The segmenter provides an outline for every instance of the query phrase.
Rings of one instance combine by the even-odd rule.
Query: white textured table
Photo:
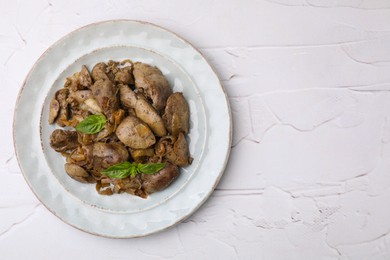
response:
[[[0,79],[0,259],[207,259],[390,259],[390,0],[328,0],[160,1],[61,1],[57,0],[13,1],[0,0]],[[12,144],[12,117],[17,94],[28,71],[45,49],[65,34],[84,25],[97,21],[120,18],[144,20],[166,27],[187,39],[200,49],[215,68],[230,98],[234,124],[234,135],[231,156],[223,179],[211,197],[198,212],[184,222],[164,232],[144,238],[119,240],[97,237],[72,228],[55,217],[35,198],[19,170]]]

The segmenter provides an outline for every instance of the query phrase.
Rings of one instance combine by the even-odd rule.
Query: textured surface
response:
[[[0,22],[0,105],[1,134],[0,145],[0,252],[3,259],[65,259],[86,257],[95,259],[238,259],[390,259],[390,254],[390,104],[390,2],[386,0],[337,0],[179,1],[101,1],[92,5],[85,1],[1,1]],[[172,30],[190,41],[202,51],[216,69],[230,97],[235,126],[232,152],[225,175],[214,194],[198,212],[183,223],[165,232],[145,238],[126,240],[115,240],[96,237],[77,230],[61,222],[38,202],[23,179],[15,158],[12,142],[12,113],[18,91],[30,68],[45,49],[65,34],[84,25],[97,21],[118,18],[138,19],[153,22]]]
[[[218,78],[212,69],[196,50],[175,35],[153,25],[126,20],[119,20],[99,23],[85,27],[70,34],[52,46],[34,66],[27,78],[15,110],[14,125],[15,151],[26,180],[41,202],[60,218],[78,228],[92,233],[110,237],[122,238],[137,237],[163,230],[190,215],[208,198],[223,173],[231,146],[231,121],[229,117],[228,99],[220,85]],[[56,90],[63,87],[66,78],[79,70],[83,64],[90,67],[103,60],[124,60],[130,58],[134,61],[145,61],[159,67],[166,75],[174,92],[181,91],[190,105],[191,113],[190,120],[191,124],[188,136],[190,152],[194,159],[191,165],[182,170],[182,175],[166,189],[152,195],[146,200],[126,194],[111,196],[100,196],[92,186],[76,182],[64,172],[64,159],[50,147],[49,141],[51,133],[56,127],[48,124],[50,101]]]

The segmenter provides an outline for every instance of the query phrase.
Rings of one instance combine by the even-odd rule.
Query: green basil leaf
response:
[[[165,163],[143,164],[141,164],[131,163],[127,161],[117,164],[116,164],[102,171],[102,174],[110,178],[121,179],[121,178],[125,178],[131,175],[132,177],[136,177],[139,173],[149,174],[153,174],[161,170],[165,167]]]
[[[132,177],[137,177],[135,176],[139,173],[136,166],[134,164],[133,166],[130,170],[130,173]]]
[[[97,115],[91,115],[86,118],[82,121],[76,126],[76,130],[83,133],[90,134],[95,134],[101,131],[104,127],[107,121],[106,117],[105,116],[100,114],[95,114]]]
[[[153,174],[160,171],[161,170],[165,167],[165,163],[155,163],[151,164],[138,164],[137,167],[138,171],[145,174]]]
[[[114,178],[119,179],[128,177],[136,167],[135,165],[131,163],[126,161],[127,162],[120,163],[112,166],[102,171],[102,175],[103,174],[110,178]]]

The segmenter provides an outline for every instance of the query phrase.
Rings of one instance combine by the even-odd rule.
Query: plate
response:
[[[20,92],[15,109],[13,130],[15,149],[20,167],[29,186],[41,202],[54,214],[65,222],[85,232],[107,237],[124,238],[144,236],[166,229],[188,217],[200,207],[210,195],[222,176],[230,151],[232,126],[229,105],[225,92],[213,70],[202,55],[189,43],[173,33],[150,23],[127,20],[113,20],[93,24],[83,27],[65,36],[48,49],[37,61],[28,75]],[[146,199],[126,194],[118,194],[111,196],[98,195],[93,184],[82,184],[68,177],[64,170],[64,158],[49,147],[49,136],[56,127],[48,124],[49,102],[55,91],[63,87],[66,77],[79,70],[84,63],[89,69],[98,62],[112,60],[123,60],[127,58],[152,64],[160,68],[169,81],[175,92],[182,91],[190,106],[190,131],[188,138],[190,152],[194,160],[190,166],[181,169],[180,177],[165,190],[152,194]]]

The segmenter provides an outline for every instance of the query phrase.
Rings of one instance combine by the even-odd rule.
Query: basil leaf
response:
[[[117,164],[116,164],[102,171],[102,174],[110,178],[118,179],[125,178],[131,175],[132,177],[136,177],[139,173],[149,174],[153,174],[161,170],[165,167],[165,163],[142,164],[131,163],[127,161]]]
[[[132,170],[136,168],[136,166],[135,165],[131,163],[126,161],[127,162],[120,163],[112,166],[102,171],[102,175],[103,174],[110,178],[114,178],[119,179],[128,177],[132,172]]]
[[[156,163],[152,164],[138,164],[137,167],[138,171],[145,174],[153,174],[160,171],[161,170],[165,167],[165,163]]]
[[[137,177],[135,176],[139,173],[136,166],[132,165],[134,166],[130,169],[130,173],[132,177]]]
[[[100,114],[95,114],[97,115],[91,115],[86,118],[82,121],[76,126],[76,130],[83,133],[90,134],[95,134],[101,131],[104,127],[107,121],[106,117],[105,116]]]

